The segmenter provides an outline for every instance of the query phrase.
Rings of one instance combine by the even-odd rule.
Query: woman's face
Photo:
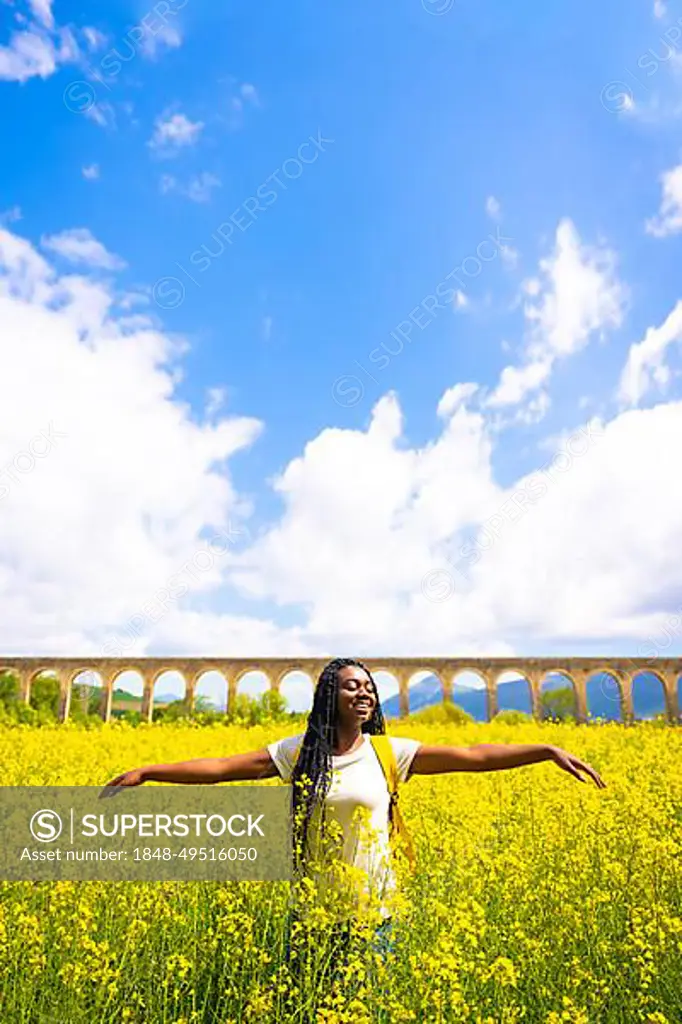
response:
[[[338,687],[338,714],[340,723],[345,725],[360,724],[370,720],[377,705],[377,701],[372,683],[366,671],[358,666],[345,666],[339,670],[337,677]]]

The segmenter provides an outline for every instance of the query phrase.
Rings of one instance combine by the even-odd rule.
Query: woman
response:
[[[327,898],[339,923],[336,932],[345,949],[354,922],[371,903],[384,920],[376,932],[380,949],[390,925],[396,888],[389,847],[389,790],[369,736],[386,733],[376,685],[368,669],[356,659],[336,658],[324,668],[317,683],[313,703],[304,734],[283,739],[258,750],[227,757],[141,767],[117,776],[107,787],[136,786],[148,781],[203,784],[236,781],[252,781],[279,776],[292,784],[292,802],[294,853],[298,877],[314,878],[317,894]],[[412,776],[464,771],[494,771],[550,760],[583,783],[582,771],[602,789],[606,785],[592,767],[558,747],[542,744],[519,745],[431,746],[412,739],[390,737],[401,784]]]

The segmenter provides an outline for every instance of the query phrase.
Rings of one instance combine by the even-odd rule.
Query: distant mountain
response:
[[[597,673],[588,681],[587,694],[588,712],[593,718],[620,720],[620,704],[611,677],[604,673]],[[665,710],[665,704],[662,687],[658,678],[649,673],[643,673],[638,677],[635,696],[635,711],[637,719],[649,719]],[[530,695],[527,682],[521,679],[497,684],[498,706],[500,710],[512,709],[531,713]],[[442,685],[436,676],[431,675],[409,688],[409,710],[413,712],[442,702]],[[478,721],[487,721],[486,690],[454,685],[452,701]],[[397,694],[382,703],[383,714],[388,718],[398,717],[400,712],[399,696]],[[550,675],[551,689],[564,685],[564,680],[560,677]]]
[[[436,676],[430,675],[411,687],[409,691],[409,703],[410,711],[414,712],[426,707],[432,706],[442,702],[442,686],[440,681]],[[454,684],[452,692],[454,702],[478,720],[485,721],[487,717],[486,710],[486,693],[484,689],[475,689]],[[382,703],[382,708],[385,716],[389,718],[398,717],[400,712],[399,695],[395,695]],[[527,693],[527,684],[520,681],[520,687],[525,687]],[[510,686],[517,686],[515,682]]]
[[[409,701],[410,711],[416,711],[442,702],[442,686],[440,680],[435,675],[429,675],[409,689]],[[485,691],[479,691],[456,685],[453,688],[453,701],[468,711],[464,703],[469,701],[473,694],[475,702],[481,698],[485,709]],[[382,702],[382,709],[386,717],[398,717],[400,710],[399,695],[397,694]]]

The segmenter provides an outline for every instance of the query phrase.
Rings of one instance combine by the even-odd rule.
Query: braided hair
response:
[[[331,784],[333,751],[337,738],[338,700],[338,674],[340,669],[347,666],[357,666],[367,673],[373,689],[376,702],[371,718],[361,725],[361,731],[372,735],[385,734],[385,724],[375,681],[366,666],[356,659],[348,658],[336,658],[327,664],[319,676],[315,689],[312,709],[309,715],[302,745],[291,777],[294,859],[295,868],[300,871],[309,852],[308,845],[308,832],[315,806],[321,804],[324,816],[324,801]],[[304,787],[303,775],[309,781]]]

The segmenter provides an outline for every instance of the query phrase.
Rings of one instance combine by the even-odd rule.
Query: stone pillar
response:
[[[227,682],[227,715],[234,713],[236,703],[238,682],[236,672],[232,670],[228,670],[224,672]]]
[[[621,721],[627,725],[632,725],[634,721],[633,686],[633,680],[632,676],[623,676],[620,681],[621,683]]]
[[[410,671],[405,669],[399,669],[393,668],[391,671],[398,682],[399,688],[399,714],[400,718],[404,718],[408,716],[410,712],[409,701],[409,685]]]
[[[69,678],[65,676],[61,671],[56,672],[59,682],[60,692],[58,714],[58,721],[63,723],[68,719],[70,710],[71,696],[71,682]]]
[[[661,673],[665,679],[664,691],[666,706],[666,716],[668,723],[673,724],[677,723],[679,716],[679,710],[677,688],[677,673],[673,670],[667,670]]]
[[[574,669],[570,672],[574,682],[574,700],[576,720],[578,724],[586,724],[588,719],[587,716],[587,700],[586,689],[588,673],[584,670]]]
[[[194,710],[195,696],[196,687],[198,678],[201,673],[196,673],[192,675],[184,674],[185,685],[184,702],[188,715],[192,715]]]
[[[529,673],[528,681],[530,686],[531,706],[531,713],[534,720],[541,721],[541,690],[543,677],[541,673]]]
[[[30,702],[32,677],[32,673],[30,669],[19,669],[17,673],[19,681],[19,700],[28,705]]]
[[[141,714],[143,721],[152,722],[153,702],[153,692],[154,682],[153,677],[143,670],[141,670],[143,675],[143,692]]]
[[[111,673],[107,674],[102,673],[102,690],[100,700],[99,712],[100,716],[104,722],[109,722],[111,718],[114,683],[114,674]]]
[[[486,700],[487,722],[491,722],[497,713],[498,707],[497,680],[488,673],[482,673],[484,678],[486,687]]]
[[[453,685],[454,677],[452,673],[448,671],[442,671],[439,673],[441,681],[443,693],[443,704],[452,703],[453,699]]]

